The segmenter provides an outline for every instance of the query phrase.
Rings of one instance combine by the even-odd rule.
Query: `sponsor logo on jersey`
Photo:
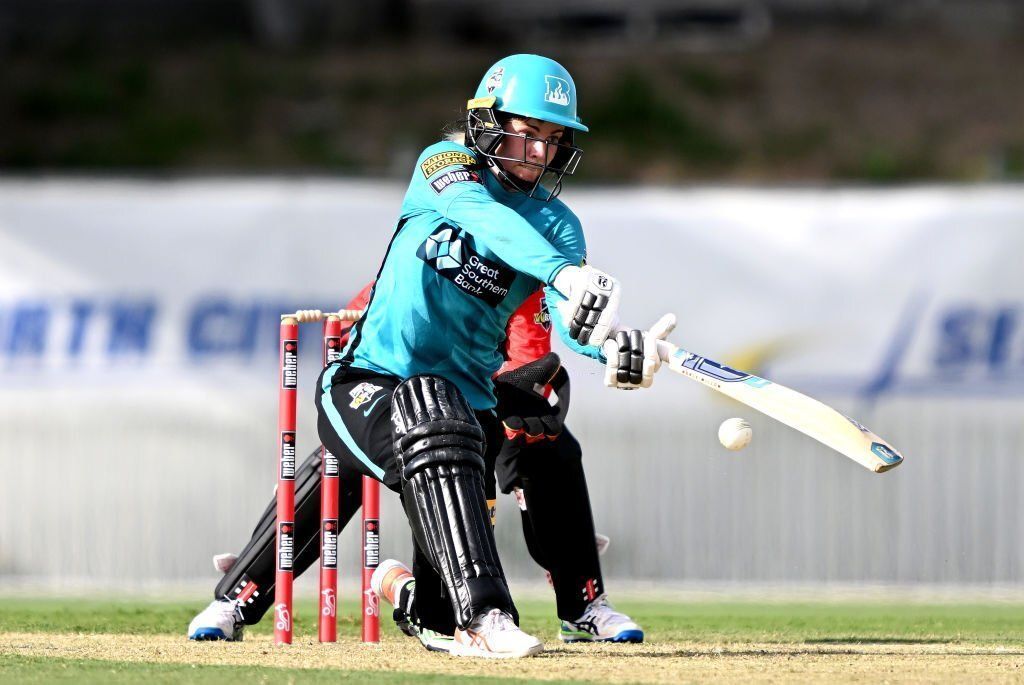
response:
[[[544,100],[551,103],[566,106],[570,105],[570,99],[569,95],[570,87],[566,80],[552,75],[545,75],[546,90]]]
[[[292,571],[294,557],[293,553],[294,547],[294,524],[290,522],[281,522],[279,525],[278,542],[278,571]]]
[[[442,169],[456,165],[472,166],[476,164],[476,159],[471,155],[463,151],[450,150],[433,155],[424,160],[420,166],[421,170],[426,178],[430,178],[434,174]]]
[[[280,480],[295,480],[295,431],[282,431],[280,441]]]
[[[371,400],[376,392],[382,389],[382,386],[378,386],[368,382],[364,382],[357,385],[349,391],[350,396],[353,398],[349,405],[351,408],[356,409],[367,402]]]
[[[551,318],[546,303],[546,298],[541,298],[539,301],[539,311],[534,312],[533,319],[534,323],[547,331],[551,331]]]
[[[464,293],[482,300],[496,307],[508,294],[516,274],[511,268],[502,263],[485,258],[474,249],[471,238],[454,226],[443,224],[418,249],[417,256],[443,277],[459,287]]]
[[[453,170],[442,175],[429,183],[437,195],[444,190],[455,183],[464,182],[473,182],[480,183],[480,176],[475,172],[467,170]]]
[[[322,568],[329,569],[337,569],[338,535],[338,519],[325,519],[322,523],[321,543],[322,547],[321,552]]]
[[[379,528],[379,519],[365,519],[363,523],[363,569],[376,569],[379,564],[380,547]]]

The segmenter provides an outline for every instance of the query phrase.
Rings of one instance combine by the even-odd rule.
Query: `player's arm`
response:
[[[442,142],[429,146],[419,157],[410,187],[411,205],[406,207],[408,212],[430,209],[466,231],[517,272],[526,274],[545,284],[551,284],[558,272],[570,263],[519,214],[497,201],[483,183],[484,174],[490,173],[481,166],[471,150],[453,142]]]
[[[442,214],[455,224],[467,230],[473,237],[516,271],[529,275],[545,284],[553,284],[559,271],[572,264],[534,229],[525,219],[512,209],[496,201],[482,184],[467,184],[443,209]]]
[[[407,214],[430,209],[466,231],[516,271],[530,276],[565,295],[566,304],[558,310],[566,320],[570,334],[579,344],[599,347],[611,331],[619,301],[619,286],[615,279],[591,267],[578,268],[566,253],[544,237],[526,220],[516,212],[497,201],[483,183],[485,169],[481,169],[476,158],[468,148],[451,142],[443,142],[428,147],[420,156],[410,189],[411,202],[406,207]]]
[[[611,331],[600,347],[581,345],[571,326],[572,320],[565,316],[552,316],[553,324],[563,342],[572,350],[595,359],[605,365],[604,381],[606,386],[622,389],[632,389],[650,386],[661,363],[657,348],[657,340],[664,340],[675,326],[675,315],[666,315],[648,330],[619,326],[617,318],[609,324]],[[586,250],[583,234],[575,217],[570,216],[562,230],[556,232],[555,243],[566,256],[581,265],[577,277],[585,275],[587,267],[582,266],[585,262]],[[571,304],[557,287],[550,287],[546,289],[548,307],[563,308]],[[559,279],[573,272],[565,269]]]

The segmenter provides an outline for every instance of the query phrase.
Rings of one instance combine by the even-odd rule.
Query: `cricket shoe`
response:
[[[543,643],[537,638],[522,631],[508,613],[495,608],[477,615],[466,628],[456,628],[451,654],[457,656],[485,658],[521,658],[535,655],[543,651]]]
[[[417,638],[427,650],[448,653],[452,650],[453,636],[425,628],[416,624],[410,616],[414,600],[415,581],[411,570],[401,562],[390,558],[380,563],[371,577],[371,588],[377,596],[385,600],[394,607],[393,618],[400,630],[408,636]]]
[[[563,642],[594,642],[639,643],[643,642],[644,636],[643,630],[628,616],[615,610],[608,601],[606,594],[602,594],[589,604],[580,618],[574,621],[562,621],[559,637]]]
[[[244,623],[239,603],[233,600],[215,600],[194,618],[188,627],[188,640],[205,641],[222,640],[229,641],[239,641],[243,640]]]
[[[400,610],[395,609],[396,621],[405,634],[418,639],[426,650],[436,652],[451,653],[454,645],[454,637],[452,636],[407,622],[408,630],[402,627],[397,615]]]

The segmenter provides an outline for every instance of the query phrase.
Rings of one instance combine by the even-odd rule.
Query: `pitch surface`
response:
[[[274,647],[268,628],[260,626],[241,643],[190,643],[182,637],[189,618],[202,604],[37,600],[7,600],[0,616],[0,682],[138,682],[334,682],[372,679],[376,682],[450,682],[459,675],[473,682],[812,682],[829,681],[844,682],[1009,682],[1024,679],[1024,606],[1013,604],[969,605],[882,604],[621,603],[647,627],[649,642],[641,645],[561,645],[555,637],[552,605],[542,602],[523,604],[524,627],[545,639],[549,651],[533,659],[502,662],[467,660],[428,653],[387,624],[380,646],[361,645],[355,639],[354,606],[348,606],[338,629],[345,637],[336,645],[318,645],[311,624],[299,622],[294,646]],[[299,616],[311,616],[313,606],[299,605]]]

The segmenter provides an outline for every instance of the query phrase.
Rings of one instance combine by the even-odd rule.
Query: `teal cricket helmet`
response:
[[[551,201],[560,192],[563,177],[573,175],[582,157],[582,150],[574,144],[574,134],[590,130],[582,123],[577,111],[577,92],[572,78],[566,69],[553,60],[537,55],[519,54],[504,58],[493,65],[486,73],[471,100],[467,102],[466,144],[485,159],[507,188],[525,193],[530,197]],[[503,152],[502,141],[514,137],[536,140],[530,136],[505,130],[505,123],[509,117],[531,118],[563,126],[565,130],[559,141],[543,141],[548,149],[555,148],[549,162],[542,164],[519,157],[511,157]],[[541,172],[534,181],[525,181],[507,172],[502,161],[541,168]],[[547,193],[537,194],[542,188]]]
[[[495,98],[490,107],[499,111],[558,124],[582,132],[590,130],[582,123],[577,110],[577,91],[572,78],[568,71],[556,61],[542,56],[529,54],[518,54],[504,58],[493,65],[482,79],[471,102],[484,100],[491,97]]]

